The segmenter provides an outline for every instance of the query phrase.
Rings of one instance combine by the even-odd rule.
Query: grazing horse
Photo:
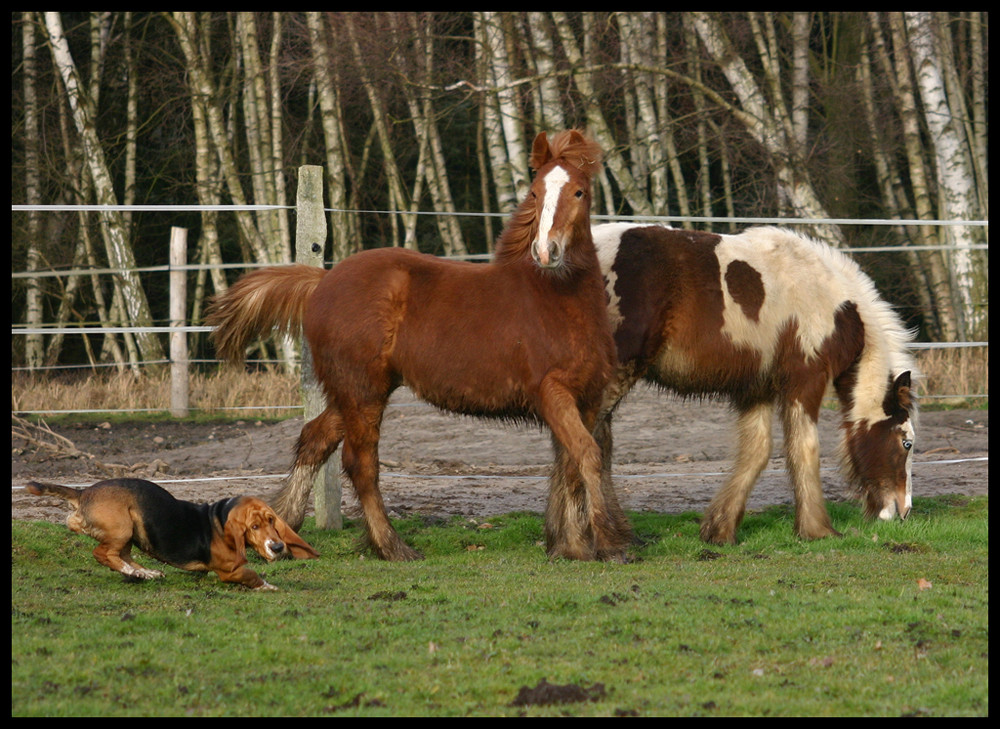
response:
[[[383,412],[392,391],[404,384],[422,399],[446,411],[484,417],[545,423],[551,431],[560,471],[573,474],[585,493],[548,505],[550,555],[579,559],[621,559],[632,536],[628,522],[614,499],[611,512],[603,501],[600,452],[592,433],[603,393],[616,365],[602,276],[590,233],[591,178],[599,168],[601,149],[577,130],[547,136],[544,132],[535,139],[530,163],[537,173],[527,197],[518,207],[500,237],[490,263],[450,261],[400,248],[369,249],[349,257],[329,270],[299,265],[267,268],[245,275],[213,302],[208,319],[217,349],[222,358],[239,361],[248,343],[276,329],[291,333],[301,323],[326,400],[326,409],[301,429],[294,466],[274,505],[279,515],[296,529],[301,525],[314,477],[343,440],[342,463],[362,506],[368,542],[378,556],[388,560],[414,560],[421,556],[403,542],[390,524],[378,486],[378,445]],[[582,513],[563,514],[561,509],[580,506]]]
[[[911,506],[911,462],[917,406],[910,380],[915,366],[906,348],[913,337],[854,261],[831,247],[775,227],[755,227],[733,236],[630,224],[606,224],[592,229],[605,280],[619,366],[599,415],[595,435],[603,450],[605,502],[615,498],[610,483],[611,421],[614,408],[640,378],[684,396],[711,396],[728,400],[738,415],[738,452],[728,479],[712,501],[701,524],[701,539],[714,544],[733,543],[749,496],[772,451],[772,417],[776,406],[784,429],[787,466],[795,496],[795,531],[804,540],[836,535],[825,509],[820,477],[817,421],[823,397],[831,382],[842,410],[841,459],[848,482],[863,500],[866,516],[906,518]],[[574,491],[573,481],[556,472],[551,491]]]

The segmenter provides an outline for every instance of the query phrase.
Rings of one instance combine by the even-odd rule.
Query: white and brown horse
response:
[[[817,422],[822,400],[831,383],[840,403],[843,416],[841,454],[846,478],[863,501],[866,516],[906,518],[911,506],[911,463],[917,407],[910,380],[915,367],[906,347],[913,337],[854,261],[831,247],[779,228],[759,227],[731,236],[632,224],[595,225],[594,238],[605,279],[619,363],[616,381],[608,389],[595,434],[602,447],[605,496],[614,498],[610,480],[611,422],[614,408],[640,378],[683,395],[718,397],[728,400],[738,415],[738,451],[730,476],[708,508],[701,525],[701,538],[712,543],[733,543],[749,495],[772,452],[772,417],[777,407],[784,430],[787,465],[795,496],[795,533],[808,540],[836,534],[825,508],[821,484]],[[557,471],[553,478],[553,491],[578,492],[570,477]]]
[[[243,277],[213,302],[207,322],[217,327],[212,336],[219,353],[226,359],[241,361],[248,343],[277,329],[292,332],[302,326],[326,400],[327,409],[301,429],[293,471],[274,504],[276,510],[294,529],[301,525],[315,474],[343,441],[342,464],[360,500],[371,547],[385,560],[409,560],[420,556],[401,540],[389,521],[378,486],[378,445],[383,412],[391,393],[404,383],[418,396],[444,410],[468,415],[540,422],[551,428],[560,471],[572,474],[584,489],[571,504],[557,499],[548,506],[550,555],[581,559],[622,559],[631,537],[630,527],[616,500],[604,505],[600,450],[592,435],[606,385],[615,371],[615,349],[606,314],[606,294],[590,231],[591,179],[600,166],[601,148],[576,130],[548,136],[542,132],[534,142],[531,164],[537,172],[530,191],[499,238],[493,262],[482,264],[447,260],[398,248],[377,248],[352,255],[328,271],[303,265],[260,269]],[[584,512],[565,517],[563,509],[581,504]]]

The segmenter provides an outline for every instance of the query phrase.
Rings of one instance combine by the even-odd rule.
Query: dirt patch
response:
[[[65,447],[53,450],[12,434],[12,518],[64,522],[66,505],[25,493],[23,485],[32,479],[84,486],[112,476],[129,475],[154,480],[183,500],[212,501],[240,493],[268,497],[278,490],[288,470],[302,418],[280,422],[160,423],[71,424],[53,429],[81,452],[67,457]],[[385,414],[380,451],[382,465],[381,486],[388,510],[393,514],[489,516],[517,511],[543,512],[552,453],[549,436],[544,430],[443,414],[402,391],[396,394]],[[703,511],[722,481],[735,443],[734,418],[724,404],[687,401],[639,386],[620,407],[615,426],[615,482],[625,509],[672,513]],[[914,496],[949,494],[988,494],[988,410],[922,412],[917,434],[914,473]],[[785,474],[780,427],[775,426],[775,455],[750,498],[750,509],[792,502]],[[835,458],[839,419],[835,411],[823,411],[820,424],[824,489],[829,500],[844,499],[844,482],[837,471]],[[357,503],[348,484],[344,489],[343,512],[350,517],[357,515]]]

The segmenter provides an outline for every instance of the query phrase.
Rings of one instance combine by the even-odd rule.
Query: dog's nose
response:
[[[280,542],[274,542],[271,546],[271,550],[276,554],[280,554],[284,551],[285,547],[284,543]]]

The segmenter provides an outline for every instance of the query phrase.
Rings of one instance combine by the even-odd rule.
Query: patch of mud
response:
[[[302,421],[298,418],[275,423],[236,421],[193,424],[189,422],[72,423],[52,429],[52,437],[69,440],[75,452],[64,446],[51,448],[41,443],[41,434],[25,437],[12,428],[12,519],[38,519],[63,523],[67,512],[64,502],[27,495],[22,486],[33,479],[83,487],[107,478],[126,475],[157,481],[180,499],[207,502],[242,493],[268,497],[278,491],[289,468]],[[380,445],[381,489],[390,514],[485,517],[517,511],[544,512],[552,452],[549,434],[541,428],[521,427],[442,413],[418,401],[406,390],[397,392],[385,414]],[[735,443],[734,417],[724,404],[684,400],[640,385],[619,408],[615,422],[614,479],[623,507],[628,510],[673,513],[704,510],[724,478]],[[914,496],[946,494],[988,494],[988,410],[921,412],[913,470]],[[749,501],[751,510],[792,502],[785,471],[780,428],[775,423],[775,452]],[[835,458],[839,420],[835,411],[823,410],[820,424],[823,484],[828,500],[846,498]],[[342,509],[349,518],[359,512],[350,484],[344,484]]]

